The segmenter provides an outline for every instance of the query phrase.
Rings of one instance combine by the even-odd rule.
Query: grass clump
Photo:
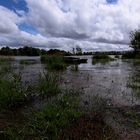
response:
[[[26,65],[34,64],[37,63],[33,60],[20,60],[20,62],[18,63]]]
[[[45,56],[41,56],[41,62],[46,64],[46,68],[50,70],[62,70],[66,69],[66,64],[64,60],[64,57],[63,56],[59,56],[53,55],[52,56],[44,55]]]
[[[0,64],[7,64],[11,62],[12,60],[13,62],[13,58],[9,57],[7,57],[1,56],[0,59]]]
[[[15,105],[18,104],[23,101],[25,97],[23,87],[22,89],[21,78],[19,75],[13,75],[11,79],[0,79],[0,107],[10,107]]]
[[[120,58],[120,55],[115,55],[115,58],[118,59]]]
[[[95,54],[94,56],[93,54],[92,61],[93,64],[100,63],[106,63],[114,59],[105,54]]]
[[[84,113],[77,109],[76,104],[75,105],[76,100],[72,99],[74,98],[68,95],[65,95],[60,97],[56,100],[54,104],[51,104],[44,107],[41,111],[34,113],[34,116],[28,128],[26,128],[26,130],[28,129],[28,135],[32,135],[35,138],[45,139],[52,140],[58,140],[61,133],[64,128],[69,126],[73,121],[79,118],[83,115],[83,114]]]
[[[59,76],[54,73],[46,73],[44,72],[41,76],[40,74],[40,78],[38,86],[39,92],[39,94],[43,95],[52,96],[56,95],[61,92],[59,85],[59,78],[60,80]]]

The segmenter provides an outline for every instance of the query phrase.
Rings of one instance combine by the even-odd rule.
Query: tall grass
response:
[[[62,70],[66,69],[66,64],[64,60],[63,56],[55,56],[57,55],[52,56],[44,55],[45,56],[41,56],[41,62],[46,64],[46,68],[50,70]]]
[[[9,79],[4,79],[6,78],[0,79],[0,107],[10,107],[14,105],[19,104],[24,100],[25,96],[25,94],[22,86],[21,77],[20,75],[13,74],[11,78]]]
[[[103,64],[108,62],[114,59],[108,56],[110,55],[102,54],[95,54],[94,56],[93,54],[92,60],[92,64],[100,63],[104,63]]]
[[[15,58],[4,56],[0,56],[0,64],[3,63],[10,62],[8,61],[13,61],[14,59]]]
[[[51,72],[47,73],[43,72],[43,74],[40,74],[40,78],[38,86],[39,91],[39,95],[40,94],[44,96],[52,96],[56,95],[61,92],[59,85],[59,80],[60,78],[57,74],[53,73],[49,73]]]
[[[76,106],[75,105],[76,99],[68,95],[64,95],[60,97],[54,102],[55,103],[46,106],[41,110],[37,112],[35,112],[31,122],[27,128],[26,128],[28,135],[32,133],[33,136],[36,140],[36,138],[52,140],[58,140],[61,133],[64,128],[69,126],[74,120],[76,120],[82,116],[83,116],[84,113],[82,111],[78,110]]]

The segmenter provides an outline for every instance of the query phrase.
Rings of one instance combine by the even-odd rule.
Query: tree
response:
[[[130,45],[133,49],[134,47],[134,49],[135,52],[139,52],[140,50],[140,31],[136,31],[138,30],[131,32],[130,35],[131,41],[131,45]]]
[[[82,55],[82,49],[78,46],[76,46],[76,54],[78,55]]]

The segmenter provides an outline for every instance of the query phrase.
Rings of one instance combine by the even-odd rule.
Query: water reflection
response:
[[[73,71],[77,72],[79,69],[79,65],[77,64],[73,65],[71,65],[70,68],[71,71]]]
[[[134,96],[138,101],[140,98],[140,63],[137,62],[139,61],[133,61],[135,62],[131,62],[132,69],[130,75],[129,74],[128,84],[128,88],[131,88],[132,90],[132,96]]]
[[[129,105],[140,104],[140,99],[135,96],[132,88],[128,87],[128,80],[129,82],[131,76],[134,71],[134,66],[136,72],[139,73],[138,69],[134,65],[133,61],[130,63],[126,61],[122,61],[121,59],[118,59],[114,61],[108,61],[110,62],[104,64],[100,63],[98,63],[94,65],[92,65],[92,57],[90,56],[81,56],[89,59],[87,64],[80,64],[78,67],[79,71],[78,75],[77,73],[76,75],[69,71],[70,72],[65,73],[64,79],[67,81],[69,81],[68,83],[69,87],[78,88],[82,87],[84,90],[86,94],[85,95],[89,98],[94,95],[98,95],[104,98],[110,99],[115,104],[125,105]],[[133,76],[136,77],[136,75]],[[91,78],[86,78],[89,77]]]

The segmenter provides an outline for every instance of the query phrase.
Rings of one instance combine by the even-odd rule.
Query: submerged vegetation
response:
[[[0,64],[5,64],[9,63],[14,60],[14,59],[10,57],[5,57],[7,56],[3,57],[1,55],[0,60]]]
[[[25,65],[35,64],[38,63],[34,60],[20,60],[20,62],[18,63]]]
[[[46,64],[46,68],[50,70],[62,70],[66,69],[67,66],[64,60],[64,57],[62,56],[50,55],[52,56],[45,55],[43,56],[41,56],[41,62],[45,64]]]
[[[95,54],[94,56],[93,54],[92,61],[93,64],[99,63],[103,63],[103,64],[113,60],[115,60],[108,55],[106,54]]]

